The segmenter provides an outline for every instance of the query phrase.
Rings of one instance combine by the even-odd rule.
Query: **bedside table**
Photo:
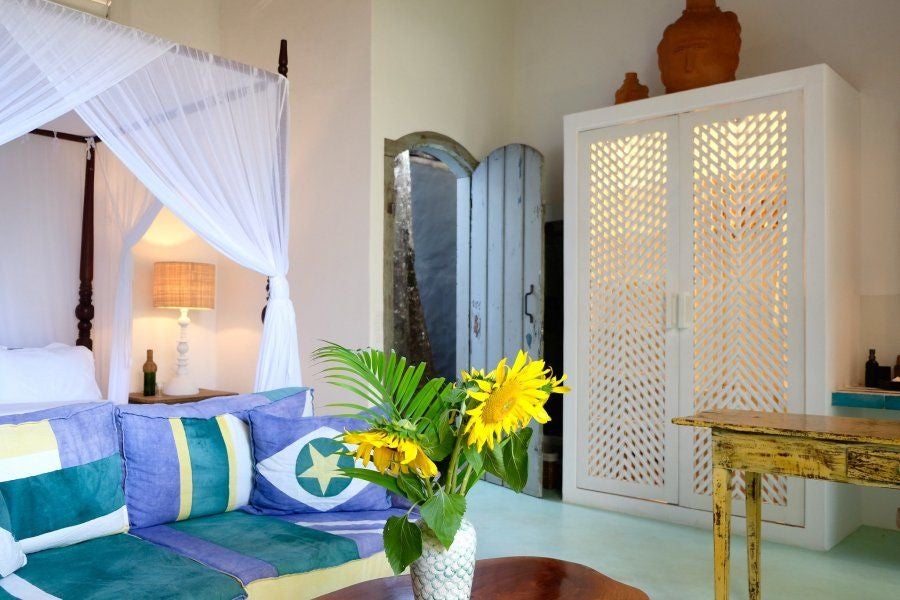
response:
[[[211,390],[201,388],[197,394],[189,395],[167,395],[145,396],[139,392],[129,393],[129,403],[134,404],[175,404],[195,402],[215,397],[238,395],[234,392]]]

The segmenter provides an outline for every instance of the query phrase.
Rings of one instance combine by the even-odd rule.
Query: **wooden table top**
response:
[[[691,416],[672,419],[675,424],[699,427],[708,427],[740,432],[747,432],[777,435],[790,435],[815,439],[900,445],[900,421],[846,417],[765,412],[738,410],[713,410],[701,412]]]
[[[644,592],[616,581],[584,565],[544,557],[505,557],[503,558],[477,560],[471,600],[554,600],[561,599],[650,600]],[[317,600],[413,600],[410,575],[402,575],[397,577],[383,578],[365,582],[322,596]]]
[[[200,388],[197,394],[179,395],[171,395],[161,394],[153,396],[145,396],[140,392],[129,393],[129,403],[134,404],[179,404],[200,401],[216,397],[229,396],[238,395],[234,392],[218,390],[212,390]]]

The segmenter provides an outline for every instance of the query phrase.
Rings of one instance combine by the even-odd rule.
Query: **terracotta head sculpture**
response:
[[[667,93],[671,93],[734,80],[739,61],[741,27],[735,13],[721,11],[716,4],[716,0],[686,0],[686,8],[679,19],[666,28],[657,49],[661,78]]]

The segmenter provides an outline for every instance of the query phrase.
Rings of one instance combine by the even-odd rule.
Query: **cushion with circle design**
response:
[[[385,489],[364,481],[347,477],[340,472],[341,467],[362,466],[351,457],[342,454],[354,448],[333,439],[344,431],[359,428],[361,421],[336,417],[289,417],[273,414],[263,408],[251,411],[249,415],[255,464],[253,489],[250,501],[253,512],[264,514],[310,513],[316,512],[385,510],[391,507]]]

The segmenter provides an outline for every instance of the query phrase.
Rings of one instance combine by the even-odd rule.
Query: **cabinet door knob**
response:
[[[677,328],[678,295],[675,293],[666,294],[665,301],[665,326],[667,331]]]
[[[691,327],[692,323],[693,303],[691,294],[687,293],[681,293],[677,295],[677,328],[681,330]]]

